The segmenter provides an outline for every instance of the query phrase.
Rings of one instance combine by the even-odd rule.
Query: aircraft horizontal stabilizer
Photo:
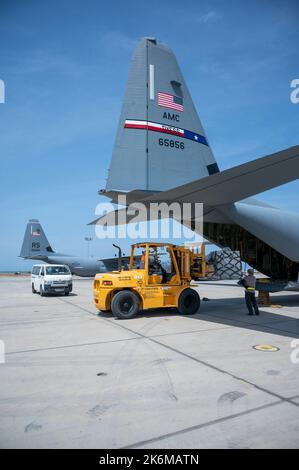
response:
[[[118,198],[124,196],[126,197],[126,204],[130,204],[136,201],[138,201],[154,194],[156,194],[156,192],[137,189],[134,190],[128,191],[111,190],[105,191],[107,190],[100,190],[99,189],[98,194],[106,197],[111,199],[112,202],[117,204],[120,202]]]
[[[103,215],[89,223],[88,225],[94,225],[96,224],[104,226],[115,226],[119,225],[128,224],[133,221],[137,223],[136,218],[138,215],[138,223],[141,222],[148,221],[149,216],[148,212],[143,213],[139,212],[138,203],[134,204],[136,205],[132,204],[130,211],[126,208],[119,209],[112,211],[107,214]],[[160,213],[156,213],[152,212],[151,215],[151,220],[163,218]],[[136,207],[136,212],[134,211]]]
[[[135,223],[137,213],[140,221],[147,220],[145,216],[142,220],[142,214],[138,213],[138,202],[144,203],[148,207],[151,202],[156,203],[164,202],[168,203],[177,202],[196,202],[204,204],[204,215],[217,207],[240,201],[251,196],[289,182],[299,178],[299,146],[295,146],[290,148],[258,159],[183,185],[167,191],[153,193],[144,197],[147,192],[137,191],[132,191],[128,203],[132,205],[132,213],[128,213],[126,208],[120,209],[112,212],[91,222],[90,225],[98,223],[102,225],[110,226],[130,223],[133,218]],[[158,211],[156,215],[152,210],[150,218],[164,218]],[[137,195],[142,197],[136,202]],[[111,194],[107,193],[105,195],[109,196]]]
[[[183,202],[199,202],[213,207],[240,201],[246,198],[276,187],[299,178],[299,145],[275,153],[220,172],[157,194],[143,199],[142,202],[157,202],[161,201],[166,202],[178,201]]]

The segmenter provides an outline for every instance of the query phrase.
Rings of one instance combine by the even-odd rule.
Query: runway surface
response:
[[[235,281],[202,283],[196,287],[201,296],[211,300],[202,302],[200,312],[194,316],[186,317],[178,315],[175,310],[156,310],[129,320],[118,320],[108,314],[99,314],[93,304],[92,280],[75,279],[73,295],[65,296],[42,297],[31,293],[29,278],[11,278],[1,277],[0,282],[0,339],[5,349],[4,363],[0,363],[0,448],[278,448],[299,448],[299,340],[295,341],[299,336],[299,295],[292,293],[272,294],[272,301],[282,308],[262,307],[260,317],[247,317],[242,289],[235,286]],[[263,344],[277,346],[277,352],[257,351],[252,346]]]

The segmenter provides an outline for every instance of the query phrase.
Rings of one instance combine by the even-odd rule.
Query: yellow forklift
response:
[[[200,255],[188,248],[167,243],[158,243],[145,242],[132,245],[129,269],[125,270],[122,266],[121,248],[114,244],[119,251],[119,262],[118,271],[98,274],[95,276],[93,289],[95,306],[102,312],[112,312],[115,317],[125,319],[131,318],[141,310],[157,308],[177,308],[180,314],[189,315],[195,314],[199,310],[200,304],[200,298],[196,290],[190,287],[191,280],[198,278],[203,269],[198,266],[203,261]]]

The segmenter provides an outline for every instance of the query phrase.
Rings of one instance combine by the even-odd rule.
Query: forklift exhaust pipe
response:
[[[122,253],[121,249],[118,245],[114,244],[113,245],[114,247],[118,249],[119,252],[118,257],[118,270],[121,271],[122,265]]]

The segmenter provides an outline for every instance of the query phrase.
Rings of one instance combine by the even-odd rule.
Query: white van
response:
[[[31,285],[33,293],[38,293],[42,296],[52,293],[63,293],[67,296],[72,290],[72,275],[70,270],[68,266],[64,265],[34,265],[32,269],[31,276]]]

